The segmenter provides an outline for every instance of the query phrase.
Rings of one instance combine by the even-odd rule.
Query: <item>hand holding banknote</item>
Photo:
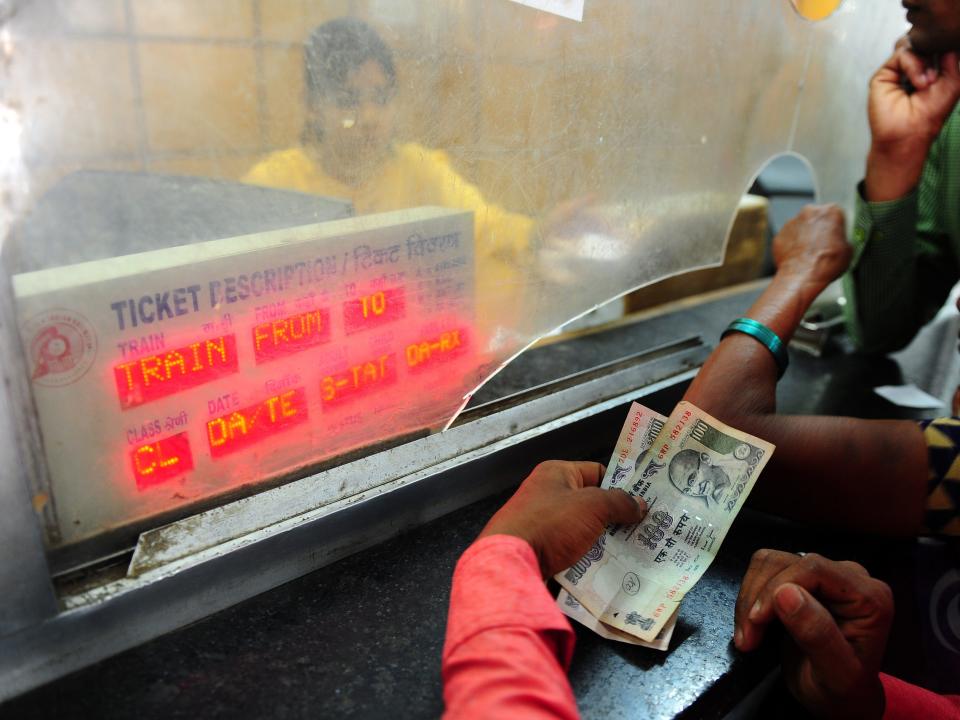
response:
[[[538,465],[513,496],[490,520],[479,537],[497,534],[513,535],[528,542],[536,554],[544,577],[549,577],[568,567],[586,553],[609,524],[635,525],[646,515],[646,505],[642,499],[636,499],[619,489],[610,490],[598,488],[605,469],[600,463],[590,462],[546,461]]]
[[[633,458],[621,473],[614,472],[607,482],[643,499],[651,511],[642,523],[610,527],[588,551],[555,579],[595,618],[605,625],[647,641],[654,641],[678,610],[680,601],[706,570],[716,554],[728,530],[774,449],[771,444],[725,425],[688,402],[681,402],[666,420],[641,406],[633,406],[614,457]]]

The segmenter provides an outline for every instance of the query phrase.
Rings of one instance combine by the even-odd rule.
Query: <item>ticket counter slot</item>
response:
[[[413,467],[405,465],[400,476],[395,469],[382,474],[362,465],[369,461],[374,468],[384,452],[359,462],[340,465],[315,475],[142,534],[126,575],[136,577],[165,566],[177,565],[241,538],[281,527],[286,523],[299,523],[314,515],[323,516],[341,504],[353,504],[390,490],[392,483],[411,483],[428,467],[451,467],[496,452],[618,406],[641,388],[654,388],[663,382],[674,384],[689,376],[705,357],[708,350],[698,338],[689,338],[562,376],[515,393],[472,406],[446,432],[403,445],[420,459]],[[385,453],[401,453],[402,447]],[[523,373],[522,363],[514,372]]]
[[[132,557],[129,545],[100,545],[86,560],[71,558],[71,572],[58,574],[55,595],[27,497],[22,498],[21,517],[32,521],[36,581],[22,600],[32,599],[34,613],[16,616],[24,632],[0,638],[0,658],[9,658],[17,667],[0,662],[0,697],[5,697],[189,622],[384,539],[404,527],[416,525],[493,493],[518,480],[502,464],[520,468],[559,445],[574,453],[593,453],[581,441],[604,436],[592,426],[603,417],[614,435],[620,421],[618,409],[634,398],[668,391],[672,401],[709,351],[694,337],[599,364],[585,349],[594,343],[607,359],[610,352],[594,341],[570,341],[535,349],[519,357],[479,394],[478,399],[446,433],[388,441],[326,462],[302,478],[142,533]],[[124,457],[127,472],[139,472],[141,484],[163,487],[166,468],[197,461],[199,449],[190,437],[189,453],[179,441],[140,443],[140,458]],[[442,354],[458,352],[458,338],[440,333],[409,354],[420,363],[445,362]],[[616,347],[650,347],[649,339],[625,340],[617,337],[609,344]],[[296,386],[286,406],[286,413],[298,408]],[[17,548],[24,563],[32,558],[23,542]],[[240,407],[246,416],[257,411],[254,405]],[[274,405],[279,419],[285,414],[279,400]],[[105,622],[117,632],[101,632]],[[269,418],[268,402],[259,412]],[[406,351],[396,361],[407,365]],[[115,395],[111,405],[121,414]],[[213,602],[197,602],[199,594]]]

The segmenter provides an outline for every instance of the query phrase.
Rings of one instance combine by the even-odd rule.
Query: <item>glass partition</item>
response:
[[[51,548],[77,544],[107,531],[143,527],[208,503],[284,481],[353,452],[443,429],[484,381],[541,336],[603,303],[659,279],[719,263],[739,200],[766,159],[790,151],[809,159],[822,197],[850,207],[868,142],[864,108],[867,80],[905,27],[896,3],[809,3],[787,0],[585,0],[582,21],[508,0],[38,0],[19,4],[3,24],[0,166],[4,187],[3,258],[20,362],[6,373],[23,394],[24,451],[36,465],[34,497]]]

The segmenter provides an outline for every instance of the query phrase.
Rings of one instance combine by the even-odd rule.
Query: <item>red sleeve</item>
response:
[[[537,718],[575,719],[580,716],[566,675],[574,650],[574,634],[569,624],[546,589],[533,549],[519,538],[495,534],[475,542],[461,557],[454,574],[442,667],[446,718],[506,718],[523,720]]]
[[[880,677],[886,697],[886,708],[883,720],[914,720],[919,717],[928,720],[960,720],[960,696],[952,695],[940,695],[882,673]]]

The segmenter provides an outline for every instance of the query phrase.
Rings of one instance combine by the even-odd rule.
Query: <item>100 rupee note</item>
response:
[[[655,639],[651,641],[644,641],[637,637],[606,625],[598,620],[571,595],[565,590],[561,589],[556,600],[558,606],[566,616],[591,630],[595,633],[606,639],[662,651],[667,651],[676,624],[678,612],[674,614],[661,630]]]
[[[632,495],[644,498],[650,510],[642,523],[630,526],[611,526],[580,561],[556,576],[557,581],[596,618],[606,624],[647,641],[653,641],[678,608],[681,600],[707,569],[759,475],[775,449],[773,445],[721,423],[687,401],[679,403],[648,451],[621,488]]]
[[[622,487],[629,478],[662,429],[667,418],[639,403],[633,402],[628,412],[601,484],[605,489]],[[558,606],[565,615],[606,639],[664,651],[668,649],[677,614],[666,624],[654,640],[646,641],[602,623],[565,590],[561,589],[556,599]]]
[[[628,478],[632,475],[637,462],[652,444],[662,429],[667,418],[635,401],[631,406],[617,441],[614,452],[600,486],[605,489],[622,487]]]

